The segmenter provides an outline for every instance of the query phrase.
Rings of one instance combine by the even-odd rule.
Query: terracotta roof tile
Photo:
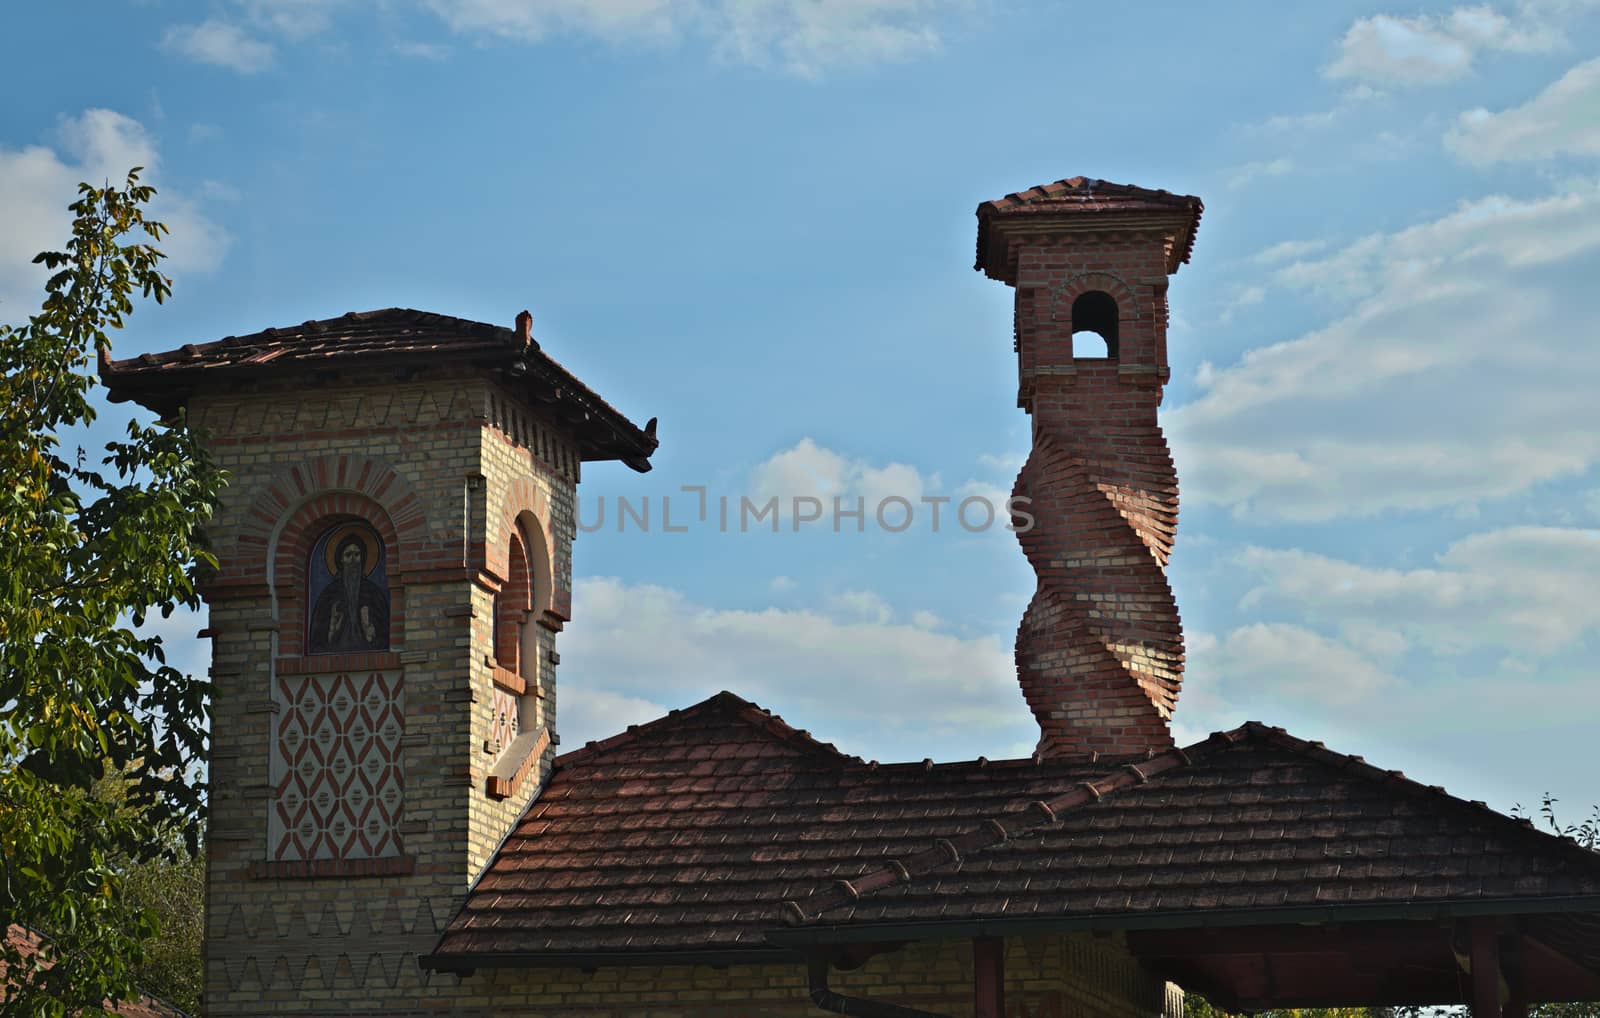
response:
[[[1473,902],[1495,897],[1600,894],[1600,858],[1489,811],[1254,723],[1151,759],[870,765],[818,742],[730,693],[566,755],[447,929],[430,964],[479,963],[497,954],[625,958],[637,951],[740,952],[765,949],[784,927],[1109,915],[1200,909],[1252,909],[1348,902]]]
[[[589,419],[574,428],[586,459],[621,459],[637,469],[649,469],[648,458],[657,446],[653,421],[642,430],[543,351],[531,335],[531,319],[518,321],[528,332],[424,311],[392,307],[256,332],[121,360],[101,359],[99,372],[114,401],[133,400],[164,414],[178,406],[196,389],[222,379],[280,376],[302,371],[384,363],[420,362],[423,366],[472,361],[506,368],[520,360],[527,383],[542,399]]]
[[[1189,261],[1204,206],[1199,197],[1121,184],[1080,175],[1035,187],[978,205],[977,214],[979,222],[975,268],[994,278],[1014,282],[1015,269],[1004,237],[994,228],[997,220],[1045,216],[1137,216],[1155,213],[1170,217],[1174,212],[1184,214],[1187,221],[1179,232],[1168,268],[1169,273]]]
[[[186,1012],[160,999],[142,994],[137,1000],[125,1001],[115,1007],[114,1013],[124,1018],[186,1018]],[[32,958],[38,954],[43,941],[40,935],[20,925],[12,924],[6,928],[6,943],[25,958]],[[4,966],[0,963],[0,984],[4,983],[5,975]],[[5,997],[0,989],[0,1001]]]

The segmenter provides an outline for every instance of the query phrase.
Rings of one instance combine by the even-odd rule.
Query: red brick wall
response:
[[[1049,755],[1137,754],[1171,747],[1168,722],[1181,684],[1183,649],[1178,613],[1164,574],[1177,519],[1177,477],[1156,416],[1166,378],[1167,240],[1162,232],[1090,233],[1079,230],[1019,236],[1015,325],[1019,366],[1019,403],[1033,418],[1033,449],[1017,480],[1016,494],[1029,497],[1035,524],[1018,538],[1039,579],[1036,593],[1018,630],[1016,657],[1020,684],[1041,729],[1039,752]],[[1077,359],[1072,352],[1073,304],[1081,295],[1098,290],[1118,304],[1117,358]]]

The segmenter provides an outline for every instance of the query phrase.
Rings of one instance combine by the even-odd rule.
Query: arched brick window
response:
[[[1114,360],[1118,359],[1118,339],[1119,309],[1116,299],[1103,290],[1091,290],[1081,294],[1074,300],[1071,311],[1071,326],[1073,337],[1073,354],[1075,358],[1103,358]]]
[[[513,532],[509,540],[508,557],[508,576],[504,586],[496,597],[494,624],[494,645],[497,664],[502,668],[525,678],[523,646],[523,632],[533,608],[533,593],[532,572],[526,548],[519,532]]]
[[[544,689],[541,684],[540,630],[536,623],[540,613],[549,608],[551,592],[551,561],[538,518],[525,512],[514,523],[508,538],[506,579],[495,598],[493,622],[494,682],[490,744],[497,757],[486,786],[489,796],[502,799],[514,795],[521,781],[548,743],[543,706]]]

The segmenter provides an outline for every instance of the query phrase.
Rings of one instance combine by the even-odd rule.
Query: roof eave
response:
[[[585,968],[647,966],[700,965],[726,966],[803,960],[803,954],[786,947],[765,946],[739,949],[719,948],[627,951],[475,952],[439,953],[417,956],[420,967],[433,971],[469,973],[478,969],[575,967]]]
[[[1260,926],[1265,925],[1350,923],[1401,920],[1431,920],[1494,916],[1600,913],[1600,895],[1525,897],[1463,901],[1422,900],[1384,903],[1341,903],[1244,909],[1206,909],[973,919],[849,923],[779,928],[766,931],[767,938],[774,944],[798,950],[819,945],[907,940],[946,939],[1083,931],[1119,931]]]
[[[576,431],[591,423],[608,432],[603,438],[578,435],[581,461],[589,462],[617,460],[641,474],[652,469],[650,458],[660,444],[655,437],[591,393],[579,380],[538,352],[488,343],[452,353],[455,359],[490,368],[502,368],[521,361],[524,373],[542,380],[554,395],[552,402],[572,409],[575,419],[561,422]],[[204,379],[240,381],[287,377],[310,370],[303,362],[274,363],[151,370],[136,359],[114,362],[102,356],[98,373],[112,403],[134,402],[164,418],[183,408]],[[430,351],[375,355],[362,359],[360,367],[367,371],[416,365],[420,359],[436,355]],[[329,365],[325,370],[338,370],[341,365]]]
[[[1049,212],[1032,205],[995,210],[987,203],[978,209],[979,226],[975,270],[982,271],[990,278],[1015,286],[1017,267],[1011,248],[1011,237],[1024,234],[1101,233],[1120,230],[1166,232],[1172,241],[1166,267],[1167,274],[1172,275],[1191,258],[1195,235],[1204,207],[1194,198],[1194,204],[1144,210],[1125,209],[1098,211],[1075,209]]]

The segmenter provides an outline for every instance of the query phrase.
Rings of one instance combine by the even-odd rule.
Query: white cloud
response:
[[[965,6],[964,0],[618,0],[427,0],[429,7],[457,32],[533,42],[555,33],[578,32],[608,39],[668,40],[686,35],[706,36],[720,57],[761,66],[774,65],[811,77],[831,67],[869,64],[906,58],[938,49],[939,35],[934,23],[946,12]]]
[[[939,487],[938,474],[926,478],[914,467],[901,463],[876,465],[862,459],[851,458],[822,446],[807,436],[791,448],[773,455],[753,471],[750,483],[752,497],[759,502],[776,496],[780,501],[780,511],[786,520],[796,498],[814,498],[820,502],[830,519],[835,497],[846,510],[853,509],[857,498],[863,499],[869,518],[877,506],[889,499],[903,499],[917,509],[925,492]],[[905,511],[903,507],[893,507],[890,523],[898,523]]]
[[[876,464],[821,446],[808,437],[759,464],[751,473],[746,496],[754,512],[776,498],[778,529],[876,529],[894,533],[910,530],[922,532],[994,533],[1010,537],[1006,509],[1012,490],[985,479],[971,479],[949,491],[938,473],[924,474],[915,467],[902,463]],[[1009,458],[982,456],[980,466],[1000,468],[1011,462]],[[863,514],[859,520],[853,514],[859,509]]]
[[[861,621],[881,625],[889,623],[894,618],[894,613],[890,605],[879,595],[870,591],[849,591],[828,598],[827,605],[829,612],[850,621]]]
[[[1250,258],[1254,263],[1270,266],[1275,266],[1285,262],[1295,262],[1329,247],[1329,241],[1318,239],[1312,240],[1289,240],[1276,243],[1256,253]]]
[[[1343,36],[1338,56],[1325,72],[1329,77],[1389,85],[1436,85],[1455,81],[1469,73],[1477,56],[1484,51],[1542,52],[1556,48],[1562,39],[1554,21],[1526,9],[1511,19],[1488,6],[1458,7],[1444,14],[1407,17],[1383,14],[1357,19]]]
[[[720,59],[815,77],[832,68],[871,65],[936,52],[941,46],[940,21],[971,6],[971,0],[416,0],[456,34],[534,44],[554,35],[581,34],[612,42],[668,44],[690,39],[703,43]],[[274,46],[250,35],[234,21],[211,19],[199,24],[172,26],[164,41],[165,48],[195,60],[248,73],[258,72],[273,63]],[[258,31],[300,41],[329,29],[336,9],[355,7],[346,0],[234,0],[234,16]],[[392,48],[401,56],[441,60],[449,49],[431,42],[400,42]]]
[[[0,317],[15,321],[34,310],[47,274],[31,260],[39,251],[61,249],[71,228],[67,205],[74,199],[79,181],[121,183],[130,167],[144,166],[143,182],[156,184],[160,192],[149,210],[150,217],[167,223],[172,233],[160,245],[169,256],[163,267],[172,273],[209,270],[219,263],[229,245],[226,233],[203,215],[193,200],[161,186],[159,153],[154,140],[139,122],[108,109],[89,109],[78,117],[65,119],[57,131],[56,148],[34,145],[19,149],[0,147],[0,222],[7,224],[0,236]]]
[[[1524,105],[1496,113],[1480,108],[1464,113],[1446,138],[1447,147],[1469,161],[1477,164],[1548,159],[1561,155],[1600,156],[1600,57],[1577,65]]]
[[[1295,169],[1293,161],[1286,157],[1279,157],[1271,160],[1252,162],[1239,167],[1232,172],[1228,181],[1228,187],[1240,188],[1260,178],[1285,176]]]
[[[537,41],[556,32],[574,31],[608,38],[666,36],[674,35],[676,22],[692,13],[692,6],[679,0],[427,0],[427,5],[456,32],[486,34],[523,41]]]
[[[168,51],[198,62],[228,69],[245,74],[255,74],[272,65],[275,52],[270,44],[252,37],[238,26],[228,22],[212,19],[198,24],[170,26],[163,35],[162,47]]]
[[[1272,699],[1289,699],[1301,704],[1342,709],[1365,703],[1393,688],[1398,681],[1391,674],[1345,644],[1298,625],[1275,623],[1254,623],[1235,629],[1221,639],[1205,634],[1197,634],[1187,642],[1186,695],[1189,687],[1222,679],[1231,690],[1271,690]]]
[[[1013,476],[1019,472],[1026,458],[1025,453],[985,454],[980,455],[977,462],[980,468],[1002,475]]]
[[[349,0],[243,0],[243,6],[253,21],[279,34],[295,39],[305,38],[328,30],[332,21],[331,14],[334,9],[345,4]]]
[[[1471,504],[1582,471],[1600,458],[1600,404],[1592,398],[1592,379],[1600,376],[1600,353],[1588,339],[1600,329],[1600,312],[1587,297],[1585,281],[1600,269],[1600,187],[1586,182],[1534,201],[1492,197],[1465,204],[1442,218],[1392,234],[1367,237],[1319,260],[1294,262],[1278,270],[1275,280],[1345,302],[1345,312],[1334,323],[1297,339],[1250,351],[1233,366],[1213,369],[1201,397],[1167,414],[1166,422],[1183,472],[1186,499],[1230,506],[1239,514],[1306,520]]]
[[[601,740],[623,732],[630,725],[643,724],[656,719],[667,713],[670,708],[666,705],[639,697],[623,695],[607,689],[585,686],[569,695],[558,695],[556,724],[562,739],[560,752],[568,752],[581,747],[588,742]],[[677,708],[687,704],[672,704]]]
[[[1473,535],[1450,546],[1431,568],[1404,570],[1367,567],[1301,550],[1247,549],[1239,563],[1259,579],[1240,607],[1252,613],[1289,613],[1300,618],[1346,627],[1346,636],[1381,654],[1396,654],[1410,644],[1440,655],[1487,648],[1540,658],[1568,650],[1587,634],[1600,629],[1600,599],[1593,598],[1594,577],[1600,574],[1600,531],[1554,527],[1515,527]]]
[[[773,593],[782,594],[791,592],[797,588],[797,583],[793,578],[786,575],[779,575],[774,577],[769,583],[769,590]]]
[[[857,66],[904,59],[939,50],[940,36],[932,23],[939,14],[960,5],[949,0],[723,0],[713,18],[719,54],[759,66],[774,63],[811,77],[834,65]]]
[[[1220,320],[1223,325],[1231,322],[1242,310],[1262,304],[1266,297],[1266,289],[1258,284],[1239,288],[1222,312]],[[1203,370],[1209,367],[1206,363],[1201,365]]]
[[[573,621],[562,638],[561,725],[567,748],[615,733],[611,709],[585,714],[587,701],[684,707],[726,688],[756,702],[847,752],[886,760],[1006,755],[1018,742],[1036,738],[1036,730],[1017,686],[1010,647],[997,636],[962,638],[943,630],[932,616],[917,617],[912,625],[892,622],[889,606],[871,593],[855,592],[826,610],[785,609],[727,610],[697,604],[669,588],[602,578],[579,581],[575,586]]]

